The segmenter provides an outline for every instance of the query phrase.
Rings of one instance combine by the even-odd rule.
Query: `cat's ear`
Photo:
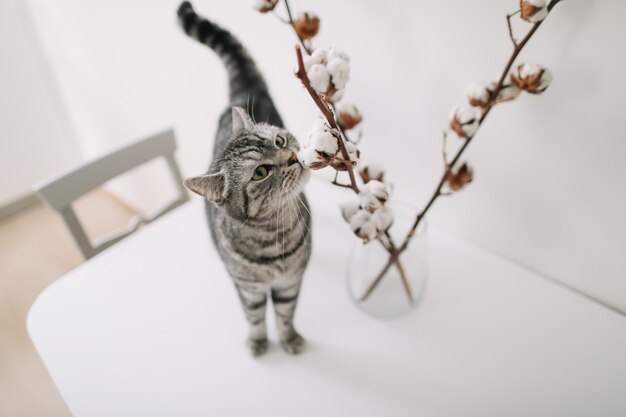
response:
[[[221,204],[224,200],[225,196],[225,178],[222,172],[219,172],[214,174],[208,174],[196,177],[192,177],[185,180],[184,183],[185,187],[191,191],[201,196],[205,197],[209,200],[217,204]]]
[[[254,124],[253,120],[249,116],[246,111],[242,108],[237,106],[232,106],[232,127],[233,133],[237,133],[242,130],[251,128]]]

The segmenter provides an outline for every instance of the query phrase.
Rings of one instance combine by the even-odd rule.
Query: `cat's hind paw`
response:
[[[257,357],[262,355],[267,352],[268,346],[268,339],[256,339],[248,338],[246,344],[249,349],[252,356]]]
[[[281,346],[286,353],[293,354],[298,354],[304,351],[306,343],[304,338],[295,331],[288,339],[282,340],[280,341]]]

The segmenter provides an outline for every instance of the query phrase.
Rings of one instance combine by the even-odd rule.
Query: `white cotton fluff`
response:
[[[307,55],[303,57],[304,66],[307,73],[312,65],[317,64],[325,65],[327,61],[327,49],[315,49],[311,55]]]
[[[362,119],[362,115],[358,109],[354,104],[347,102],[342,102],[337,105],[337,113],[340,114],[345,114],[353,118],[354,119]]]
[[[316,117],[313,121],[313,126],[311,126],[311,130],[309,133],[309,137],[311,134],[310,132],[313,132],[317,130],[330,129],[330,127],[327,122],[325,118],[321,117]]]
[[[486,105],[489,101],[491,97],[491,92],[489,88],[489,84],[485,83],[471,83],[466,89],[465,93],[467,98],[471,105]]]
[[[370,180],[365,186],[366,189],[383,204],[389,199],[390,195],[390,190],[387,184],[377,180]]]
[[[503,86],[499,92],[498,91],[497,101],[507,101],[512,100],[518,97],[521,91],[518,87],[512,84],[511,85]]]
[[[328,49],[327,54],[327,61],[330,61],[334,59],[340,59],[350,63],[350,59],[348,54],[343,51],[342,51],[332,47]]]
[[[355,234],[367,242],[376,238],[378,234],[375,222],[373,221],[371,213],[365,210],[359,210],[350,218],[350,224],[351,228]]]
[[[531,16],[528,17],[529,22],[536,23],[542,21],[548,15],[548,11],[547,7],[544,7],[539,10]]]
[[[390,228],[394,221],[394,213],[389,207],[385,206],[380,210],[372,214],[373,219],[379,233],[383,233]]]
[[[358,195],[360,202],[361,207],[365,210],[372,213],[382,208],[383,206],[383,202],[367,189],[362,189]]]
[[[552,74],[548,69],[536,64],[532,63],[524,63],[519,66],[517,71],[520,79],[524,79],[529,78],[535,76],[543,71],[539,80],[539,84],[535,90],[542,91],[548,87],[552,80]]]
[[[379,178],[383,176],[385,171],[384,172],[384,168],[380,165],[375,163],[369,162],[366,166],[368,174],[370,178]]]
[[[331,76],[331,81],[333,85],[336,89],[343,89],[346,85],[349,80],[350,74],[350,66],[349,61],[343,59],[335,58],[333,59],[329,59],[326,65],[326,68]]]
[[[546,0],[525,0],[527,3],[537,8],[542,8],[547,6]]]
[[[540,73],[543,68],[539,65],[532,63],[522,63],[518,68],[518,73],[521,79],[522,78],[526,78],[534,76]]]
[[[316,166],[318,164],[322,164],[326,161],[314,148],[310,147],[305,147],[298,151],[297,156],[299,161],[304,165],[308,167]]]
[[[540,82],[539,90],[545,90],[549,86],[552,81],[552,76],[551,71],[546,68],[544,68],[544,72],[543,72],[541,77]]]
[[[338,148],[337,137],[332,133],[331,129],[321,128],[323,129],[317,129],[309,133],[310,146],[318,152],[326,154],[331,156],[337,154]]]
[[[351,218],[360,210],[360,202],[357,200],[353,200],[344,203],[340,205],[342,216],[347,222],[350,222]]]
[[[464,133],[465,137],[472,137],[478,128],[479,120],[481,116],[481,112],[478,108],[467,105],[461,105],[463,106],[458,106],[452,109],[450,116],[451,120],[455,119],[460,124],[462,132]]]
[[[332,103],[336,102],[342,99],[343,95],[345,91],[345,88],[341,88],[343,89],[339,89],[332,94],[332,96],[328,97],[327,98],[328,101]]]
[[[344,142],[345,147],[348,153],[350,160],[355,162],[358,163],[360,158],[360,153],[357,146],[352,142]]]
[[[313,64],[307,72],[307,75],[310,81],[312,88],[319,94],[325,94],[328,90],[330,86],[330,75],[328,71],[324,65],[320,64]]]

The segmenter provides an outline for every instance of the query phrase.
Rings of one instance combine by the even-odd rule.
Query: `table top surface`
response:
[[[348,197],[313,180],[308,190],[314,216],[314,248],[299,302],[296,323],[308,342],[306,353],[294,357],[283,353],[277,345],[272,320],[268,321],[271,346],[266,356],[251,358],[243,344],[248,329],[233,287],[210,240],[200,199],[180,208],[75,269],[45,290],[32,307],[27,321],[30,337],[75,417],[240,416],[249,414],[280,416],[569,416],[626,416],[626,318],[503,259],[438,231],[429,231],[429,283],[421,305],[409,316],[391,321],[376,321],[356,309],[346,292],[345,265],[353,240],[340,218],[335,202]]]

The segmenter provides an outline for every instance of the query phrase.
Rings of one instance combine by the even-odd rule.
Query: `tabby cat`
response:
[[[309,176],[309,171],[302,167],[296,156],[299,146],[295,137],[286,130],[269,94],[266,84],[253,61],[239,41],[231,34],[217,25],[197,15],[188,1],[179,6],[178,15],[181,26],[187,34],[215,51],[222,60],[228,73],[230,102],[227,109],[220,118],[213,151],[213,159],[206,174],[185,180],[186,187],[204,198],[211,235],[224,264],[236,287],[250,328],[247,345],[254,356],[263,354],[268,348],[265,317],[268,294],[272,297],[281,347],[288,353],[297,354],[303,350],[304,340],[294,327],[294,314],[304,272],[308,262],[311,248],[310,215],[308,204],[302,189]]]

